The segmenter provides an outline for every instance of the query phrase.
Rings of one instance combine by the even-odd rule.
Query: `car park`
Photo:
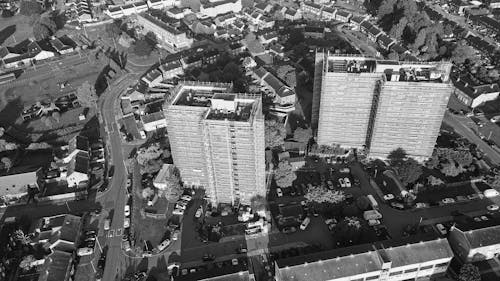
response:
[[[436,223],[436,228],[437,228],[441,235],[443,235],[443,236],[447,234],[447,230],[443,224],[439,223],[437,225]]]
[[[492,204],[492,205],[487,206],[487,210],[490,211],[498,211],[500,207],[497,205],[496,204]]]
[[[276,188],[276,193],[278,197],[282,197],[283,195],[283,193],[281,189],[280,188]]]
[[[310,218],[308,217],[306,217],[301,224],[300,227],[301,230],[305,230],[308,226],[310,222]]]

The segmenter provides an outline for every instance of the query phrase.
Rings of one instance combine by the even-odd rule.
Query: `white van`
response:
[[[300,227],[301,230],[305,230],[309,224],[310,222],[310,218],[308,217],[306,217],[301,224]]]
[[[86,247],[84,248],[79,248],[77,252],[77,255],[80,256],[84,256],[89,255],[93,253],[93,249],[91,248]]]

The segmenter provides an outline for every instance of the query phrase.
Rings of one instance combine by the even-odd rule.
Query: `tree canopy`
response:
[[[307,202],[316,203],[325,203],[336,204],[341,202],[345,200],[345,195],[343,191],[339,190],[330,190],[322,186],[316,186],[318,187],[308,188],[306,193],[304,196]]]
[[[98,99],[94,86],[92,85],[87,81],[86,81],[80,85],[81,86],[77,88],[76,95],[79,101],[83,106],[92,107],[97,107],[97,101]]]
[[[279,187],[285,188],[291,186],[293,182],[297,177],[295,173],[296,172],[293,172],[291,164],[286,160],[280,162],[279,163],[275,172],[274,176],[276,183]]]
[[[312,135],[312,129],[310,128],[304,128],[298,127],[294,132],[294,139],[299,142],[306,143],[311,139]]]
[[[42,7],[38,2],[34,1],[21,1],[19,11],[21,15],[27,16],[38,15],[42,13],[43,11]]]
[[[481,276],[478,267],[472,264],[468,263],[462,266],[459,273],[458,280],[459,281],[481,281]]]
[[[57,26],[55,22],[52,18],[45,16],[43,16],[36,20],[33,25],[33,34],[36,40],[41,40],[46,39],[53,35],[57,30]]]
[[[265,143],[266,147],[270,148],[274,148],[278,146],[280,146],[284,144],[284,140],[286,136],[286,130],[283,124],[274,118],[272,119],[265,120]]]
[[[153,48],[149,42],[144,38],[136,41],[134,47],[134,53],[138,56],[149,56],[151,53],[153,49]]]

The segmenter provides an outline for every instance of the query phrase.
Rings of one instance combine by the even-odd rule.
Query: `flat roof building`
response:
[[[384,158],[392,151],[400,147],[404,149],[408,155],[419,160],[425,160],[431,156],[452,88],[449,82],[451,64],[446,62],[410,62],[381,60],[355,55],[335,55],[327,52],[317,51],[316,56],[315,77],[314,81],[312,123],[316,131],[318,145],[338,144],[347,148],[369,148],[369,157]]]
[[[231,92],[232,85],[221,83],[183,82],[175,88],[172,100],[167,102],[166,109],[167,127],[174,163],[179,170],[182,180],[185,184],[203,187],[213,203],[225,203],[236,204],[240,202],[248,204],[254,195],[265,195],[264,122],[262,111],[261,97],[257,95]]]

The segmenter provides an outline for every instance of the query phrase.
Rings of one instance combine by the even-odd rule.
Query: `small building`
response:
[[[184,74],[184,70],[182,64],[179,60],[175,60],[161,65],[158,69],[162,74],[163,81],[164,80],[171,79],[173,78]]]
[[[278,41],[278,34],[275,32],[269,32],[262,35],[259,35],[259,40],[262,44],[267,45],[272,43],[273,42]]]
[[[269,4],[265,2],[263,2],[258,4],[257,4],[254,6],[255,10],[256,10],[262,13],[268,13],[272,11],[273,5]]]
[[[68,143],[68,147],[66,155],[63,159],[63,163],[68,163],[78,154],[83,154],[87,155],[87,158],[89,156],[90,146],[88,138],[78,135],[70,139]]]
[[[276,56],[283,58],[284,56],[284,46],[278,43],[274,44],[269,48],[270,53],[274,54]]]
[[[153,132],[161,128],[165,128],[167,124],[163,111],[159,111],[157,112],[151,113],[149,114],[141,115],[141,120],[143,124],[144,131],[149,132]]]
[[[235,22],[237,19],[236,15],[233,13],[231,12],[229,13],[217,16],[214,20],[214,22],[217,27],[225,27]]]
[[[141,80],[147,84],[150,88],[160,85],[163,80],[163,75],[161,71],[157,69],[154,69],[141,78]]]
[[[275,76],[271,73],[266,70],[262,67],[260,67],[254,70],[254,75],[264,87],[274,94],[275,98],[275,102],[282,106],[285,105],[294,105],[296,99],[294,90],[289,87]]]
[[[322,7],[321,5],[313,3],[314,2],[301,2],[301,6],[302,14],[305,16],[314,16],[318,18],[320,18],[321,17]]]
[[[286,20],[292,21],[296,21],[302,19],[302,15],[301,10],[296,10],[296,9],[284,7],[282,10],[283,15]]]
[[[352,16],[352,14],[346,11],[341,10],[337,10],[336,14],[335,15],[335,19],[338,21],[348,23],[350,19]]]
[[[77,216],[69,214],[64,214],[48,217],[44,217],[40,219],[35,223],[34,228],[35,237],[31,241],[31,245],[41,244],[46,248],[50,249],[53,251],[62,251],[72,253],[77,247],[77,245],[81,231],[82,223],[81,218]]]
[[[455,253],[455,257],[461,262],[466,263],[490,260],[496,257],[500,252],[500,225],[490,225],[475,224],[467,225],[455,225],[450,228],[448,240],[450,241],[450,244]]]
[[[323,9],[321,15],[322,20],[329,21],[335,20],[335,18],[337,11],[335,8],[329,7],[323,7]]]
[[[305,166],[305,158],[303,157],[292,157],[288,159],[288,160],[292,167],[292,172],[296,172],[297,171],[303,167]]]
[[[50,39],[50,43],[55,50],[61,55],[70,53],[74,51],[76,46],[76,43],[68,37],[64,35],[64,37],[55,38],[51,40]],[[70,43],[73,42],[73,44]]]
[[[377,41],[377,38],[383,34],[383,31],[374,26],[373,26],[368,30],[367,34],[370,39],[375,42]]]
[[[284,152],[282,152],[278,154],[278,161],[282,161],[290,158],[290,153],[286,151]]]
[[[239,13],[242,9],[242,5],[241,0],[220,0],[222,1],[209,2],[211,1],[202,2],[200,6],[200,13],[206,16],[211,17],[215,17],[219,15],[228,13],[229,12]]]
[[[244,68],[249,69],[251,69],[257,66],[256,62],[255,61],[252,57],[245,57],[243,60],[242,64]]]
[[[73,264],[73,254],[66,252],[57,250],[50,253],[45,259],[40,271],[37,281],[65,281],[70,280]]]
[[[325,36],[325,28],[323,27],[310,26],[306,26],[304,29],[304,37],[307,38],[323,39]]]
[[[82,182],[88,182],[89,178],[89,155],[84,153],[78,152],[72,159],[69,163],[67,169],[66,176],[66,180],[68,184],[68,187],[74,187],[78,186]]]
[[[215,31],[214,36],[217,39],[228,39],[229,37],[229,33],[225,30],[227,29],[219,29]]]
[[[392,45],[396,43],[396,41],[385,34],[381,34],[377,39],[377,42],[379,46],[386,50],[390,50],[389,49]]]
[[[42,169],[40,168],[35,169],[35,170],[27,172],[22,172],[0,176],[0,196],[3,200],[8,201],[16,198],[20,198],[27,195],[29,190],[32,189],[35,191],[40,191],[40,187],[42,186]]]
[[[103,12],[112,18],[115,19],[120,18],[124,16],[123,10],[122,10],[121,6],[109,6],[107,10],[106,10]]]
[[[268,29],[273,28],[275,24],[275,20],[270,17],[265,16],[263,17],[262,17],[259,23],[259,29]]]
[[[454,86],[454,93],[461,102],[467,106],[475,108],[489,101],[495,100],[499,97],[500,93],[500,86],[496,83],[479,85],[475,86],[466,79],[464,78],[459,77],[451,79]]]
[[[191,9],[187,8],[182,9],[177,7],[173,7],[171,8],[166,10],[166,15],[171,18],[173,18],[179,20],[183,19],[185,16],[191,13],[192,13]]]
[[[366,18],[362,16],[354,16],[350,19],[350,23],[359,31],[362,23],[365,22]]]

